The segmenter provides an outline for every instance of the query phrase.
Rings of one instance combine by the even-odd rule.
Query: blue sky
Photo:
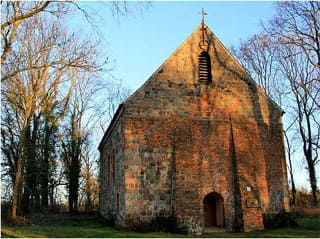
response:
[[[239,43],[239,39],[246,39],[251,35],[258,32],[260,28],[260,21],[269,19],[273,14],[273,8],[274,2],[255,2],[223,1],[219,2],[213,1],[158,1],[152,2],[151,6],[141,14],[139,10],[133,8],[133,13],[118,19],[114,19],[108,8],[108,2],[92,2],[88,3],[97,14],[101,16],[101,21],[97,24],[105,36],[104,44],[111,59],[115,61],[112,74],[119,78],[123,79],[124,84],[134,91],[146,81],[152,74],[171,54],[195,29],[201,22],[201,16],[199,13],[202,8],[208,13],[205,19],[206,23],[213,32],[225,45],[228,48]],[[129,6],[135,8],[137,3],[133,2],[129,2]]]

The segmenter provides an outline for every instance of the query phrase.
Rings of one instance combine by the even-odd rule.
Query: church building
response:
[[[142,86],[120,105],[100,143],[101,163],[100,214],[108,220],[113,220],[117,225],[126,227],[129,219],[147,223],[160,215],[174,215],[180,227],[193,234],[200,234],[212,227],[219,227],[227,231],[247,231],[264,229],[263,213],[274,213],[289,210],[286,167],[283,137],[282,110],[260,88],[202,20],[200,26],[189,36]]]

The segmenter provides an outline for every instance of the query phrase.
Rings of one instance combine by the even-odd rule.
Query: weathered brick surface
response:
[[[123,111],[119,110],[117,115],[115,115],[113,124],[110,127],[103,142],[100,146],[101,155],[100,160],[100,189],[99,202],[100,214],[104,217],[109,220],[116,220],[117,223],[121,225],[123,223],[125,214],[125,186],[124,163],[123,159],[125,154],[124,145],[125,141],[123,123],[122,112]],[[116,200],[118,196],[119,200]]]
[[[108,130],[100,145],[102,169],[107,167],[104,159],[114,147],[117,151],[116,157],[117,165],[116,181],[109,187],[102,181],[100,200],[100,211],[103,216],[116,215],[119,224],[125,225],[125,219],[135,217],[142,221],[149,221],[161,212],[174,213],[179,221],[193,233],[201,232],[204,227],[204,214],[203,201],[205,196],[212,192],[220,194],[223,199],[225,226],[228,230],[235,230],[235,202],[240,199],[239,205],[244,231],[263,229],[262,212],[288,210],[288,199],[281,116],[281,109],[268,99],[212,33],[208,28],[205,34],[209,43],[208,52],[211,58],[212,84],[206,85],[198,83],[198,56],[201,51],[198,44],[200,40],[201,32],[199,27],[168,59],[150,78],[143,86],[139,89],[120,107],[119,112],[111,124],[112,130]],[[120,198],[120,209],[116,212],[115,203],[117,192]],[[236,174],[238,191],[234,187]]]

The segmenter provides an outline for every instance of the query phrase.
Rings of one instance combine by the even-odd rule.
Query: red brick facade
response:
[[[281,119],[282,112],[280,108],[264,95],[262,91],[247,74],[230,53],[206,26],[205,37],[207,44],[203,48],[202,29],[200,25],[191,35],[139,89],[121,105],[101,142],[99,149],[101,153],[101,177],[100,210],[101,215],[107,218],[114,218],[119,225],[125,225],[128,218],[137,218],[141,221],[149,221],[161,213],[174,214],[182,226],[192,233],[201,233],[206,226],[221,226],[230,231],[241,230],[249,231],[264,228],[262,213],[288,210],[288,198],[286,170]],[[203,50],[208,55],[204,57]]]

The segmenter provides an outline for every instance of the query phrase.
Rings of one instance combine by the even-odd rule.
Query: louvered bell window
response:
[[[199,68],[199,79],[200,83],[204,83],[207,84],[211,82],[212,81],[211,70],[211,64],[210,57],[207,51],[202,51],[199,56],[198,58]]]

